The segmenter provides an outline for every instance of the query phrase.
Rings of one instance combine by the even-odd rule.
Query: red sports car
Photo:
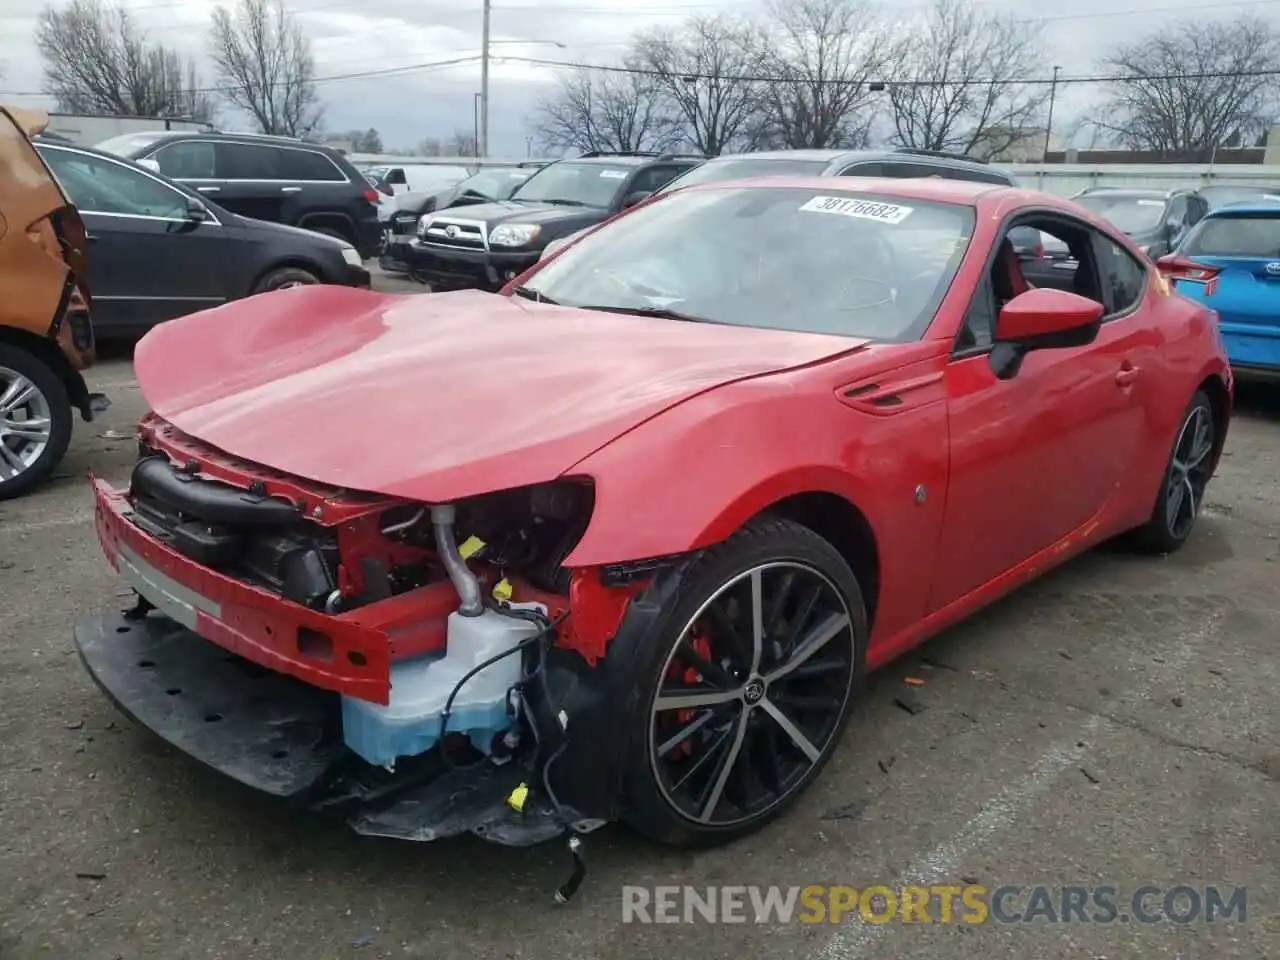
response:
[[[505,844],[528,843],[618,819],[671,844],[722,841],[756,829],[794,801],[833,753],[864,674],[1067,558],[1121,533],[1144,550],[1173,551],[1189,538],[1228,428],[1234,386],[1212,312],[1176,294],[1125,236],[1071,203],[1031,191],[944,180],[765,180],[693,187],[638,206],[492,294],[393,295],[309,286],[221,306],[153,329],[136,348],[137,377],[153,411],[139,426],[140,455],[127,491],[96,482],[97,531],[108,557],[139,596],[133,610],[82,620],[75,638],[90,673],[125,711],[204,763],[266,791],[344,810],[360,832],[424,840],[468,830]],[[1030,226],[1066,244],[1074,262],[1037,289],[1026,284],[1008,235]]]

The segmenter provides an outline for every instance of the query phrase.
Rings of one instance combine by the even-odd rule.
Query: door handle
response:
[[[198,186],[196,191],[203,193],[213,193],[220,192],[220,187],[214,186]]]
[[[296,186],[285,186],[287,187],[282,187],[281,192],[284,193],[292,193],[301,192],[303,188]]]
[[[1118,386],[1125,387],[1130,386],[1137,378],[1139,374],[1139,368],[1126,364],[1115,376],[1115,381]]]

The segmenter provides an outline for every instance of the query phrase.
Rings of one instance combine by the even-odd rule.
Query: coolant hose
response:
[[[466,565],[458,551],[453,526],[456,512],[453,504],[444,504],[431,507],[432,519],[437,553],[461,599],[461,603],[458,612],[464,616],[479,616],[485,611],[479,581]]]

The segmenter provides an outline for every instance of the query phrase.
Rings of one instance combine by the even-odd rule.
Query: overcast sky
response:
[[[478,55],[480,48],[482,0],[285,0],[314,44],[318,77],[326,78]],[[689,14],[760,9],[754,0],[496,0],[492,12],[493,55],[601,63],[615,62],[624,51],[626,38],[638,28],[678,23]],[[334,79],[319,84],[329,131],[375,127],[388,147],[410,147],[426,136],[450,137],[455,130],[472,131],[475,92],[479,90],[479,64],[472,62],[451,67],[411,70],[377,77]],[[1022,20],[1041,21],[1045,46],[1053,54],[1044,64],[1045,77],[1059,64],[1066,76],[1092,73],[1095,59],[1116,39],[1131,39],[1180,18],[1230,18],[1247,11],[1269,17],[1280,15],[1280,0],[1074,0],[976,0],[983,8],[1011,11]],[[554,68],[496,60],[491,72],[490,151],[496,155],[525,155],[533,105],[554,83]],[[42,73],[32,37],[39,0],[0,0],[0,87],[6,100],[23,106],[50,106],[39,94]],[[200,58],[207,83],[214,83],[203,50],[212,0],[124,0],[152,38]],[[1087,110],[1094,90],[1079,86],[1060,91],[1054,125],[1056,132]],[[884,0],[885,5],[908,14],[918,14],[928,0]],[[228,130],[244,123],[228,112],[221,121]]]

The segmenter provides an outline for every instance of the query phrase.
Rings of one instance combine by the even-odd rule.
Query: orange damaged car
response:
[[[75,409],[88,421],[107,404],[104,398],[89,393],[81,372],[95,361],[95,346],[86,276],[86,232],[80,217],[29,140],[47,126],[47,116],[0,105],[0,416],[0,501],[26,493],[51,474],[68,448]]]

